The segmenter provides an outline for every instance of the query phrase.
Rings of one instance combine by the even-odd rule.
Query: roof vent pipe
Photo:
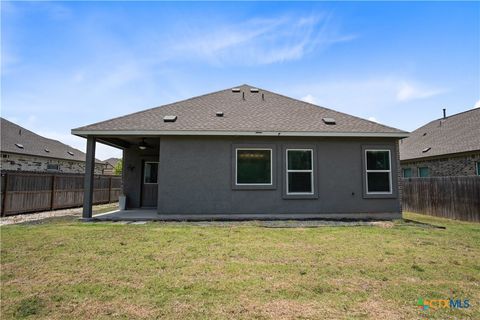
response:
[[[446,116],[446,108],[443,108],[443,117],[445,120]]]

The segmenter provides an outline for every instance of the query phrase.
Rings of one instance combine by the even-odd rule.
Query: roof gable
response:
[[[405,160],[423,158],[448,154],[476,151],[480,151],[480,108],[476,108],[468,111],[453,115],[448,117],[435,120],[413,131],[408,138],[401,140],[400,147],[400,156],[401,160]]]
[[[228,133],[267,132],[290,133],[294,132],[300,135],[310,135],[307,133],[358,134],[390,134],[394,136],[407,136],[406,132],[363,119],[312,104],[248,85],[242,85],[233,90],[231,88],[173,103],[71,130],[73,134],[84,135],[106,132],[114,133],[119,132],[125,134],[139,132],[156,134],[160,133],[165,134],[172,132],[188,134],[192,132],[206,133],[213,132]],[[168,122],[163,121],[165,116],[177,116],[176,120]],[[329,124],[322,120],[326,118],[335,118],[335,124]],[[217,116],[217,112],[222,112],[223,116]]]

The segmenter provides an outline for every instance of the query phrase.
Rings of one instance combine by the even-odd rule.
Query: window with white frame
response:
[[[235,150],[236,160],[236,167],[235,172],[236,176],[235,185],[272,185],[272,149],[264,148],[238,148]]]
[[[293,195],[297,194],[302,195],[314,193],[313,156],[313,149],[286,149],[286,181],[287,195]]]
[[[158,162],[145,162],[144,169],[144,184],[157,184],[158,182]]]
[[[366,176],[366,182],[367,194],[392,194],[392,185],[390,153],[390,150],[365,150]]]

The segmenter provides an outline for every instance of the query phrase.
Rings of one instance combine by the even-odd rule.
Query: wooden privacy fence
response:
[[[83,174],[66,174],[19,172],[5,171],[1,173],[1,216],[23,213],[78,207],[83,205],[84,179]],[[94,181],[93,204],[100,204],[117,202],[121,189],[121,177],[115,176],[96,175]]]
[[[408,211],[426,214],[434,216],[467,221],[480,222],[480,176],[468,176],[464,177],[439,177],[417,178],[403,178],[403,196],[402,203],[404,211]]]

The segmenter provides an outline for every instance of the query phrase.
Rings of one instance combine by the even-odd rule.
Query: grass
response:
[[[108,223],[81,223],[72,219],[52,219],[48,223],[5,226],[1,228],[1,318],[86,319],[130,319],[135,318],[198,319],[316,319],[320,318],[343,319],[409,319],[422,318],[443,319],[447,318],[480,319],[480,225],[406,213],[408,219],[444,227],[443,229],[421,224],[399,221],[392,227],[362,226],[308,228],[262,228],[254,225],[218,226],[198,226],[180,223],[166,224],[127,225]],[[452,297],[470,300],[471,307],[467,309],[420,310],[416,305],[418,299],[442,299]]]

